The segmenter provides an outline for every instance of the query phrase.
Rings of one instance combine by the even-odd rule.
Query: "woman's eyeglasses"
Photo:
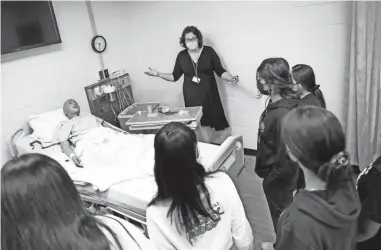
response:
[[[185,42],[192,42],[197,41],[197,37],[192,37],[194,38],[187,38],[186,37]]]

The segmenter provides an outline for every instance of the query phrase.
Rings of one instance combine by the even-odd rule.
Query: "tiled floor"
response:
[[[262,180],[255,174],[254,169],[255,161],[255,157],[249,156],[245,156],[245,169],[240,175],[236,184],[240,194],[242,201],[244,205],[247,217],[251,225],[254,234],[255,244],[254,250],[260,249],[259,246],[261,242],[268,241],[275,242],[275,236],[273,227],[266,199],[263,192],[262,185]]]

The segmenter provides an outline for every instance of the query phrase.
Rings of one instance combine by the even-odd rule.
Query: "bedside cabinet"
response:
[[[104,79],[94,84],[85,87],[85,90],[89,105],[91,114],[100,118],[111,124],[120,128],[121,127],[119,123],[118,116],[121,112],[134,103],[133,95],[129,77],[128,73],[113,79]]]

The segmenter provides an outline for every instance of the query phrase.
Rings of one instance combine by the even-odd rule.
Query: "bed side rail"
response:
[[[105,210],[110,212],[110,211],[115,214],[115,213],[122,217],[127,221],[131,221],[135,224],[139,225],[139,229],[140,227],[145,235],[147,232],[147,224],[145,215],[140,214],[125,207],[110,203],[96,195],[80,193],[81,199],[91,205],[93,207],[97,207],[95,206],[101,207]]]
[[[215,162],[213,164],[213,169],[215,170],[219,169],[225,172],[226,172],[235,164],[241,165],[237,167],[242,167],[244,163],[243,146],[243,140],[242,136],[229,136],[224,142],[220,147],[221,147],[219,154],[216,158]]]
[[[15,143],[17,139],[18,139],[27,135],[27,130],[24,128],[20,128],[9,136],[7,143],[8,149],[10,154],[12,158],[14,158],[18,156],[18,151]]]

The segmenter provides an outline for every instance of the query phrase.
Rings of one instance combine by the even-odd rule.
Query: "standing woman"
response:
[[[203,115],[201,119],[203,141],[208,142],[222,143],[226,138],[229,133],[229,124],[225,115],[218,89],[217,83],[214,74],[215,73],[224,80],[234,84],[238,82],[238,76],[234,77],[224,69],[218,56],[212,47],[203,45],[203,37],[199,29],[193,26],[189,26],[184,29],[180,38],[180,44],[184,49],[177,56],[173,72],[171,73],[162,73],[151,68],[146,74],[151,76],[158,77],[167,81],[173,82],[178,81],[181,76],[184,75],[183,94],[186,107],[203,106]],[[211,136],[215,139],[206,139]]]
[[[241,250],[251,250],[253,246],[253,236],[251,228],[245,214],[244,208],[234,184],[228,175],[222,172],[208,173],[202,165],[197,162],[198,154],[196,135],[193,130],[181,123],[168,123],[156,134],[154,143],[155,151],[155,163],[154,172],[158,190],[156,195],[150,203],[146,213],[149,236],[159,250],[185,250],[189,249],[198,250],[207,250],[211,249],[226,250],[232,249]]]
[[[344,132],[338,119],[331,112],[319,107],[305,106],[294,109],[285,116],[282,125],[282,138],[286,145],[290,158],[297,163],[304,172],[306,183],[306,188],[296,194],[292,203],[279,218],[275,250],[339,250],[356,250],[357,221],[361,208],[355,185],[355,177],[350,166],[345,148],[346,144]],[[271,249],[271,244],[262,244],[262,249]]]
[[[259,122],[257,154],[256,160],[255,171],[259,177],[264,178],[263,183],[263,187],[268,203],[275,231],[277,221],[279,216],[282,212],[292,201],[294,189],[297,189],[298,166],[288,159],[284,144],[280,138],[281,130],[281,120],[287,113],[298,105],[298,93],[293,90],[295,86],[292,82],[289,64],[284,58],[270,58],[263,61],[257,70],[257,85],[258,89],[262,95],[267,95],[271,100],[262,114]]]
[[[316,106],[326,108],[325,100],[323,94],[320,89],[320,85],[316,85],[315,76],[313,69],[308,65],[303,64],[299,64],[292,67],[292,76],[296,84],[299,84],[301,87],[301,99],[298,106],[302,106],[309,105]]]

